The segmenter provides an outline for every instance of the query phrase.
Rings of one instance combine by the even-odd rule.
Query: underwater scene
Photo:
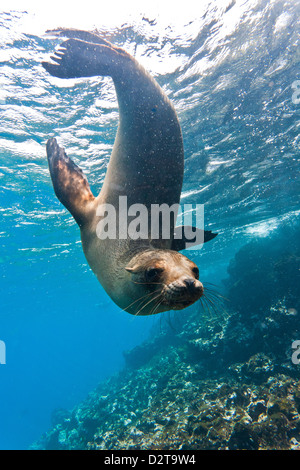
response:
[[[299,32],[300,4],[297,0],[224,0],[173,2],[111,1],[106,7],[87,1],[82,5],[52,1],[50,5],[28,0],[2,2],[0,9],[0,273],[0,450],[200,451],[207,450],[300,450],[300,190],[299,186],[300,62]],[[200,243],[191,246],[183,240],[160,240],[139,239],[101,239],[95,203],[113,203],[119,194],[128,196],[135,204],[179,203],[194,221],[201,209]],[[119,221],[119,230],[127,226]]]

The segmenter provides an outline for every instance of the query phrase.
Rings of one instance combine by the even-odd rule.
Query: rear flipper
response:
[[[129,128],[123,131],[123,137],[134,126],[138,127],[137,133],[141,132],[140,125],[136,122],[140,113],[149,120],[144,123],[146,128],[152,125],[154,112],[157,119],[165,122],[165,127],[177,125],[177,117],[173,107],[160,87],[145,69],[128,53],[121,48],[115,46],[95,33],[71,29],[58,29],[47,33],[60,37],[68,37],[51,56],[51,61],[42,62],[43,67],[52,75],[61,78],[70,78],[100,76],[109,76],[113,79],[118,99],[120,118],[125,117],[125,123]]]
[[[114,78],[116,70],[119,75],[123,69],[120,66],[124,60],[132,60],[131,56],[122,49],[114,46],[110,43],[94,34],[83,31],[71,30],[56,30],[53,34],[66,36],[71,38],[63,42],[51,58],[52,62],[42,62],[43,67],[52,75],[61,78],[67,78],[88,77],[100,75],[104,76],[108,75]]]
[[[80,227],[82,226],[90,220],[94,213],[95,207],[95,198],[91,192],[90,187],[86,178],[82,171],[77,166],[66,154],[63,148],[58,146],[56,139],[53,138],[48,140],[47,145],[47,155],[51,177],[55,193],[58,198],[73,216]]]

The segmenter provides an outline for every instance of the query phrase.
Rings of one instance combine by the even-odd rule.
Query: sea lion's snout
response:
[[[184,283],[189,294],[193,295],[197,297],[197,301],[203,294],[204,290],[202,283],[198,280],[193,278],[186,278],[185,280],[184,278]]]
[[[189,305],[191,305],[195,302],[200,299],[204,292],[204,288],[201,282],[195,278],[189,277],[185,277],[177,279],[165,286],[164,291],[164,298],[165,302],[169,305],[171,309],[175,309],[178,310],[184,308]]]

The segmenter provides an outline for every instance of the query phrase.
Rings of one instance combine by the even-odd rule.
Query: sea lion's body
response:
[[[61,78],[86,77],[96,75],[108,75],[112,77],[116,90],[120,114],[118,131],[102,188],[98,196],[94,198],[84,175],[66,155],[63,149],[58,146],[55,139],[50,139],[47,144],[47,153],[52,180],[57,196],[72,214],[80,227],[83,250],[90,266],[109,295],[121,308],[131,313],[144,315],[180,307],[192,303],[203,294],[203,286],[190,271],[196,269],[194,263],[172,249],[173,235],[168,238],[151,239],[151,207],[155,204],[166,204],[170,207],[179,203],[183,178],[184,158],[182,135],[177,116],[173,106],[162,90],[150,75],[138,63],[133,57],[94,34],[72,30],[56,31],[56,33],[70,38],[61,45],[62,50],[53,57],[54,63],[43,63],[44,67],[53,75]],[[147,239],[115,238],[103,238],[99,232],[99,219],[99,207],[108,204],[116,208],[118,214],[120,197],[126,197],[127,207],[140,203],[147,208],[149,228]],[[172,280],[165,286],[166,271],[170,270],[173,264],[177,296],[181,287],[180,301],[174,303],[166,300],[165,290],[170,296]],[[153,266],[161,266],[155,282],[141,282],[141,272],[149,268],[149,259]],[[153,302],[138,302],[142,297],[151,299],[151,288],[153,293]],[[117,217],[116,234],[121,229]],[[170,233],[173,234],[175,228],[171,221]],[[153,285],[159,285],[160,292],[154,289]],[[134,218],[129,216],[128,223]],[[213,233],[208,239],[213,238]]]

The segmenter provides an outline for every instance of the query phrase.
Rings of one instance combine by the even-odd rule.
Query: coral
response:
[[[73,420],[66,418],[36,444],[34,448],[57,449],[158,449],[163,450],[182,449],[291,449],[299,439],[300,426],[299,403],[300,387],[298,381],[282,374],[272,375],[261,385],[254,385],[250,379],[248,383],[237,382],[229,373],[220,378],[203,380],[198,374],[194,367],[190,367],[191,380],[185,381],[186,366],[173,356],[173,361],[169,360],[169,370],[163,372],[165,385],[157,391],[153,384],[153,370],[147,369],[135,371],[129,370],[105,383],[72,413]],[[109,400],[101,400],[101,393],[109,391],[112,395]],[[157,358],[155,373],[160,376],[159,369],[161,359]],[[252,363],[257,360],[250,357],[248,370],[252,370]]]

